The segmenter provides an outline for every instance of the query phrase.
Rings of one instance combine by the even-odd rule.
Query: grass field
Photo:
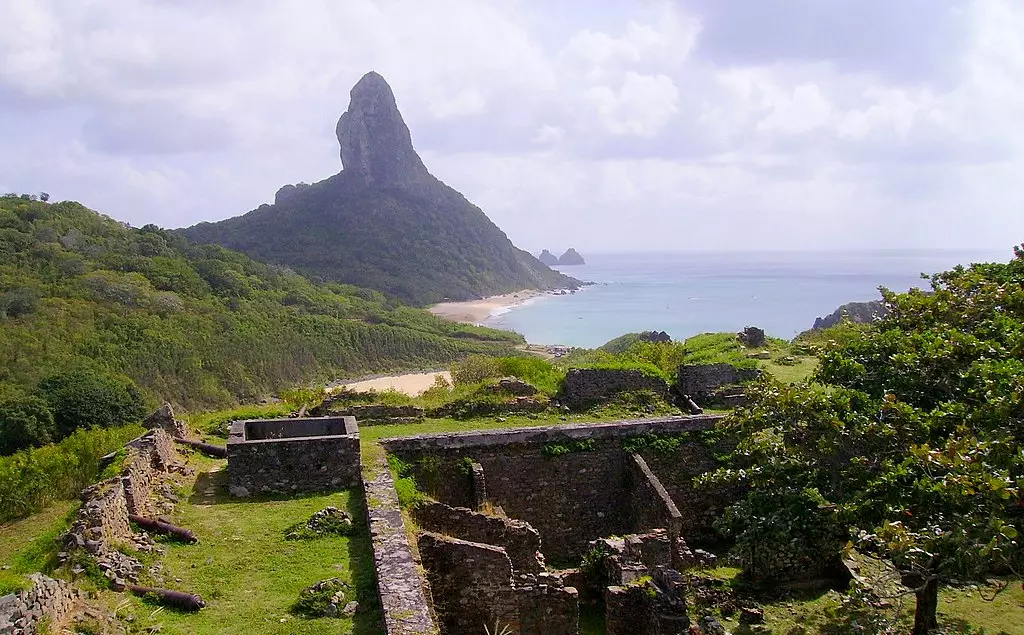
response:
[[[77,501],[60,501],[50,505],[42,511],[25,518],[0,525],[0,595],[24,587],[26,583],[25,574],[48,569],[57,549],[57,540],[68,529],[71,513],[79,507]]]
[[[132,622],[141,631],[157,628],[163,633],[174,635],[334,634],[377,635],[383,632],[373,570],[372,552],[366,525],[361,490],[286,499],[234,499],[226,491],[225,461],[191,458],[199,466],[195,483],[185,488],[173,517],[175,522],[198,533],[201,542],[194,545],[165,542],[166,554],[162,559],[164,586],[201,594],[208,606],[194,615],[166,610],[153,614],[155,607],[135,597],[118,611],[123,618],[133,614]],[[358,599],[360,607],[354,618],[304,618],[291,613],[290,608],[304,587],[335,576],[351,584],[351,599]],[[331,536],[310,540],[287,541],[284,529],[329,505],[349,511],[360,532],[350,537]],[[121,602],[123,597],[106,591],[108,605]]]

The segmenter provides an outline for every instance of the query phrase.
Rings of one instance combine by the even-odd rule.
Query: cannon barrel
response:
[[[197,611],[206,606],[205,602],[200,595],[186,592],[133,585],[128,585],[128,589],[135,594],[141,596],[151,596],[157,600],[160,604],[177,608],[188,611]]]
[[[158,519],[149,518],[133,514],[129,514],[129,519],[137,524],[144,529],[150,531],[172,536],[185,541],[194,543],[198,541],[198,538],[192,530],[186,529]]]
[[[187,439],[175,438],[175,442],[194,448],[207,455],[217,458],[227,458],[227,447]]]

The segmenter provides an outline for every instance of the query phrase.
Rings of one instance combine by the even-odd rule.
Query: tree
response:
[[[39,195],[39,200],[43,202],[47,202],[48,201],[50,197],[49,193],[45,192],[41,192]]]
[[[1014,248],[1015,258],[1007,264],[975,264],[931,276],[929,290],[899,294],[882,289],[887,316],[825,350],[816,379],[828,387],[783,387],[767,383],[752,392],[752,405],[736,413],[727,424],[740,441],[727,466],[708,479],[741,482],[751,486],[751,493],[728,513],[724,524],[741,546],[756,537],[779,548],[785,544],[813,544],[813,518],[834,506],[839,522],[851,528],[860,545],[890,557],[917,598],[914,635],[924,634],[935,627],[939,586],[950,578],[973,579],[995,570],[1017,570],[1024,556],[1017,536],[1024,523],[1024,454],[1020,451],[1024,430],[1024,249]]]
[[[40,382],[38,392],[52,411],[58,433],[61,438],[68,436],[76,429],[83,428],[116,426],[140,420],[146,415],[146,408],[140,392],[134,382],[124,377],[89,368],[78,368],[51,375]]]
[[[57,434],[53,416],[45,401],[35,396],[10,396],[0,401],[0,455],[7,455],[28,447],[39,447],[54,441]]]

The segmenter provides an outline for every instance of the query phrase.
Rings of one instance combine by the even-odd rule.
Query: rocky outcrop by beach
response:
[[[862,302],[852,302],[843,305],[827,316],[816,318],[811,330],[825,329],[840,323],[844,319],[857,323],[870,323],[886,316],[886,309],[884,304],[880,299]]]

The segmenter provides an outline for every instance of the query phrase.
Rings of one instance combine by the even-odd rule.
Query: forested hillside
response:
[[[500,353],[520,339],[514,334],[445,322],[417,309],[402,306],[378,293],[340,284],[315,284],[286,268],[259,263],[242,254],[216,246],[193,244],[183,237],[152,226],[133,229],[73,202],[47,203],[24,196],[0,196],[0,395],[33,389],[57,371],[86,368],[131,379],[151,403],[163,399],[188,408],[220,405],[261,396],[297,382],[383,370],[446,363],[472,352]]]

